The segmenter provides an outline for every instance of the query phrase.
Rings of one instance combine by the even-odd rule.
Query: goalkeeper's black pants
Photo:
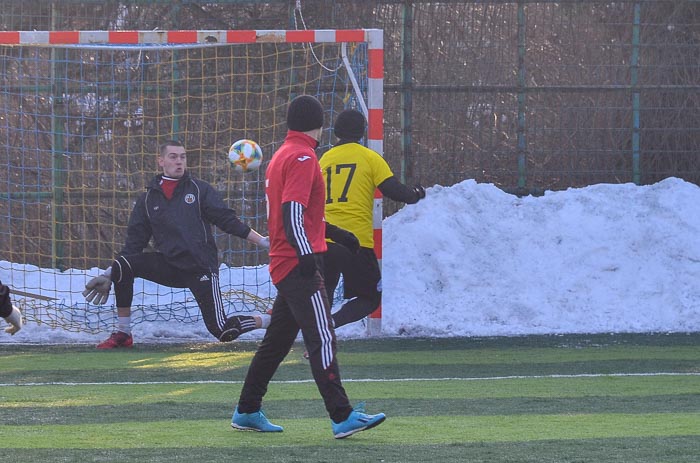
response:
[[[142,278],[167,287],[189,289],[197,302],[207,330],[219,340],[221,334],[238,321],[234,319],[227,319],[220,289],[218,272],[201,271],[197,272],[188,272],[173,266],[167,260],[164,255],[158,252],[150,252],[133,255],[118,257],[113,264],[111,277],[115,287],[115,296],[117,307],[131,307],[133,298],[133,287],[135,278]]]
[[[276,284],[278,293],[273,305],[270,324],[249,368],[239,400],[238,409],[240,413],[251,413],[260,410],[269,383],[278,367],[289,352],[300,330],[308,353],[313,376],[330,418],[337,423],[346,420],[352,410],[349,400],[342,384],[336,357],[336,338],[323,279],[318,270],[313,277],[302,277],[297,266],[283,280]]]

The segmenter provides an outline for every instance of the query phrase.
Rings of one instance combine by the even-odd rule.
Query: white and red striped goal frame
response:
[[[369,148],[383,156],[383,80],[384,66],[383,29],[360,29],[338,30],[171,30],[155,31],[133,30],[95,31],[0,31],[0,46],[20,46],[107,45],[111,46],[128,45],[195,45],[265,43],[325,43],[366,42],[368,49],[367,72],[368,76],[367,99],[367,118],[368,122],[367,143]],[[374,240],[375,251],[381,267],[382,257],[382,223],[383,213],[381,193],[377,190],[375,194],[373,216]],[[370,314],[367,329],[368,334],[377,336],[381,331],[381,305],[374,313]]]

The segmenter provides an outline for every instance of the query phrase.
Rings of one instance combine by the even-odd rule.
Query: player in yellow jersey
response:
[[[363,114],[356,110],[345,110],[338,115],[334,125],[334,133],[339,142],[324,154],[319,161],[326,185],[325,217],[327,221],[354,234],[360,242],[360,250],[354,254],[345,246],[329,241],[328,250],[324,258],[324,274],[326,286],[331,304],[341,272],[343,276],[344,298],[349,300],[332,316],[336,328],[363,318],[377,309],[381,301],[381,275],[377,258],[374,249],[373,224],[373,209],[375,189],[379,189],[385,197],[412,205],[426,196],[423,186],[409,187],[400,182],[394,175],[386,161],[376,152],[360,144],[366,130],[366,120]]]

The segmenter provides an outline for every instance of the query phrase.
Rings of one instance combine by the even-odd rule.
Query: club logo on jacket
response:
[[[187,204],[191,204],[195,202],[195,195],[190,193],[190,194],[185,195],[184,200]]]

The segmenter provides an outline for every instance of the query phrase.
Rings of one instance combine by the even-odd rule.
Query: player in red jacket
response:
[[[303,95],[294,99],[288,107],[287,120],[288,132],[284,142],[273,156],[266,170],[266,192],[270,246],[270,270],[271,278],[278,291],[273,307],[270,324],[249,368],[232,420],[232,426],[237,429],[267,432],[281,432],[283,427],[270,423],[261,410],[262,400],[271,379],[282,361],[289,352],[300,330],[308,353],[313,376],[331,420],[334,438],[343,438],[362,430],[372,428],[385,420],[385,414],[370,415],[352,407],[342,384],[336,356],[336,338],[322,273],[322,255],[327,250],[326,237],[333,235],[341,241],[352,242],[349,232],[331,226],[327,232],[324,218],[325,186],[315,152],[322,130],[324,115],[320,102],[314,97]]]

